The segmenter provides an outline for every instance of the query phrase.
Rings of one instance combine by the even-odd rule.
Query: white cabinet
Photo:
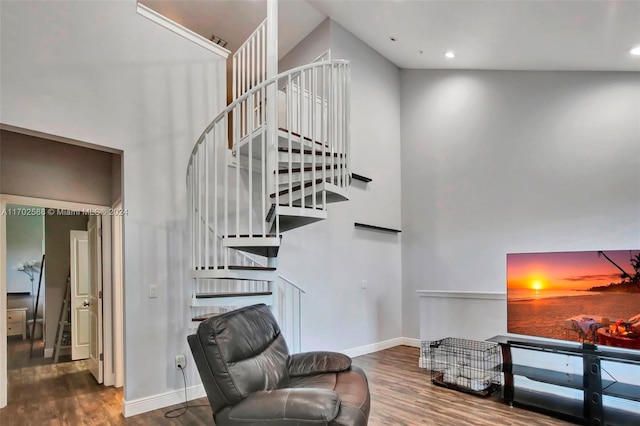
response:
[[[7,315],[7,336],[18,335],[22,335],[23,340],[26,339],[26,318],[27,308],[13,308],[11,309],[7,309],[6,313]]]

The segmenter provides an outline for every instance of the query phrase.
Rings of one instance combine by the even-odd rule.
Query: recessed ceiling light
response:
[[[451,59],[455,58],[456,55],[455,54],[453,51],[446,51],[444,54],[445,57],[449,59]]]
[[[628,52],[632,55],[636,56],[640,56],[640,46],[637,46],[633,48]]]

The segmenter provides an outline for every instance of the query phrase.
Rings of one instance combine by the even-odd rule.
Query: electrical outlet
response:
[[[186,356],[183,354],[179,354],[175,356],[175,365],[176,369],[184,369],[186,366]]]

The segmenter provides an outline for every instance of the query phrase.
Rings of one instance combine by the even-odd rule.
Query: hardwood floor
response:
[[[30,339],[22,340],[20,336],[12,336],[7,339],[7,367],[9,370],[26,367],[30,367],[40,365],[48,365],[53,364],[53,358],[44,358],[44,341],[41,339],[34,340],[33,352],[30,358]],[[71,361],[71,355],[59,355],[59,362],[67,362]]]
[[[537,413],[507,406],[496,396],[482,398],[431,385],[429,371],[417,367],[419,349],[405,346],[401,346],[355,358],[353,363],[363,368],[368,375],[372,399],[372,405],[369,426],[429,425],[448,426],[462,425],[469,426],[496,425],[529,426],[534,425],[547,426],[566,425],[570,423]],[[0,411],[0,426],[43,425],[213,425],[211,411],[205,398],[189,402],[194,405],[204,405],[190,408],[183,416],[173,419],[164,419],[164,413],[180,406],[168,407],[125,419],[121,414],[122,390],[97,385],[82,361],[14,368],[9,371],[9,405]]]
[[[372,405],[369,425],[442,425],[494,426],[498,425],[525,426],[537,425],[544,426],[567,425],[571,423],[505,404],[497,394],[484,398],[437,386],[432,384],[429,370],[418,368],[419,349],[405,346],[400,346],[355,358],[353,363],[363,368],[367,375],[372,397]]]

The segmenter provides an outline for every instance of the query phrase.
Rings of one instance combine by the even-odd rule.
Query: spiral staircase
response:
[[[196,142],[190,157],[187,174],[191,247],[192,294],[190,304],[193,321],[199,321],[237,307],[260,303],[271,306],[293,351],[299,351],[301,343],[301,301],[304,290],[280,274],[277,265],[277,255],[286,231],[327,219],[327,204],[348,200],[347,189],[350,183],[349,154],[349,62],[341,60],[319,60],[276,75],[277,55],[273,52],[277,25],[269,15],[233,56],[233,101],[208,125]]]

